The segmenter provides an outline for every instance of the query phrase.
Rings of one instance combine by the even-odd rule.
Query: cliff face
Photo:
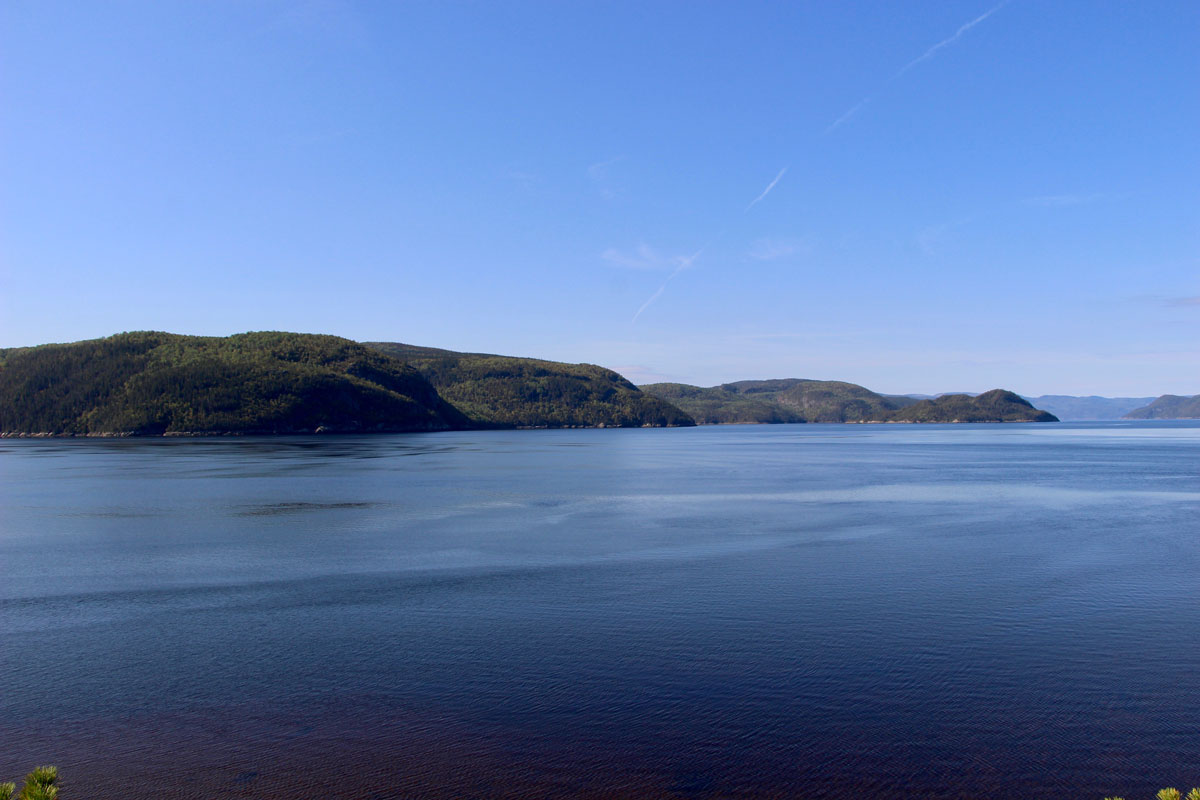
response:
[[[103,339],[6,351],[0,364],[0,432],[9,435],[177,435],[191,433],[275,433],[442,430],[468,426],[468,420],[445,401],[417,371],[398,360],[339,337],[271,332],[241,334],[225,338],[184,336],[158,332],[125,333]]]

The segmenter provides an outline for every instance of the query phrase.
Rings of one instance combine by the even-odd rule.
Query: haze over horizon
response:
[[[270,2],[197,4],[12,2],[0,9],[0,184],[0,348],[82,339],[144,329],[214,335],[272,329],[602,364],[640,383],[663,380],[709,385],[747,379],[798,377],[843,380],[895,394],[1008,388],[1023,394],[1139,396],[1200,393],[1200,254],[1198,247],[1200,5],[1182,2],[948,2],[935,4],[439,3]]]

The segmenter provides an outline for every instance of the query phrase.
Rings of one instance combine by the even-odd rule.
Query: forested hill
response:
[[[887,421],[892,422],[940,422],[963,423],[988,422],[1057,422],[1057,418],[1048,412],[1037,409],[1025,399],[1012,392],[1000,389],[995,389],[976,396],[961,394],[944,395],[931,399],[922,400],[894,413]]]
[[[81,342],[0,350],[0,435],[85,435],[414,431],[479,428],[690,426],[699,423],[850,422],[963,422],[1050,421],[1056,419],[1008,391],[994,390],[977,397],[949,395],[927,400],[881,395],[853,383],[794,379],[738,382],[706,388],[677,384],[651,384],[640,389],[617,373],[599,366],[455,351],[384,342],[359,343],[332,336],[275,332],[246,333],[227,337],[197,337],[158,332],[136,332]]]
[[[954,395],[919,401],[908,397],[880,395],[859,385],[844,382],[796,379],[780,379],[760,381],[742,381],[707,388],[675,383],[648,384],[642,387],[643,391],[674,403],[702,424],[741,423],[822,422],[974,422],[1055,421],[1053,416],[1033,408],[1030,404],[1011,392],[996,390],[978,396]]]
[[[706,388],[674,383],[651,384],[641,387],[647,393],[673,402],[702,424],[729,423],[832,422],[861,422],[882,419],[899,405],[861,386],[845,382],[797,379],[778,379],[758,381],[742,381]]]
[[[80,342],[0,351],[0,434],[105,435],[109,434],[270,433],[443,430],[470,426],[469,420],[442,399],[425,378],[402,361],[349,340],[331,336],[270,332],[248,333],[223,338],[187,336],[157,332],[137,332]]]
[[[1162,395],[1144,407],[1136,409],[1124,415],[1124,419],[1193,419],[1200,418],[1200,395],[1192,396]]]
[[[466,353],[388,342],[368,342],[363,344],[412,364],[432,383],[440,395],[469,417],[474,424],[486,427],[599,427],[694,426],[692,418],[671,403],[645,393],[616,372],[591,364],[574,364],[477,353]]]

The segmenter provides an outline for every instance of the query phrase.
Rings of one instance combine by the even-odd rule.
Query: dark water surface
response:
[[[1190,422],[986,426],[771,426],[660,430],[537,431],[278,439],[0,441],[0,781],[40,763],[57,763],[66,775],[66,800],[114,798],[671,797],[681,798],[897,796],[1018,798],[1148,796],[1163,785],[1200,785],[1200,425]]]

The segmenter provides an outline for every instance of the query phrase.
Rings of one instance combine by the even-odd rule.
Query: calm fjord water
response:
[[[61,765],[69,798],[666,797],[835,797],[856,789],[932,797],[1150,796],[1159,786],[1200,784],[1200,425],[1191,422],[988,426],[770,426],[659,430],[539,431],[278,439],[0,441],[0,779],[11,779],[39,762]]]

